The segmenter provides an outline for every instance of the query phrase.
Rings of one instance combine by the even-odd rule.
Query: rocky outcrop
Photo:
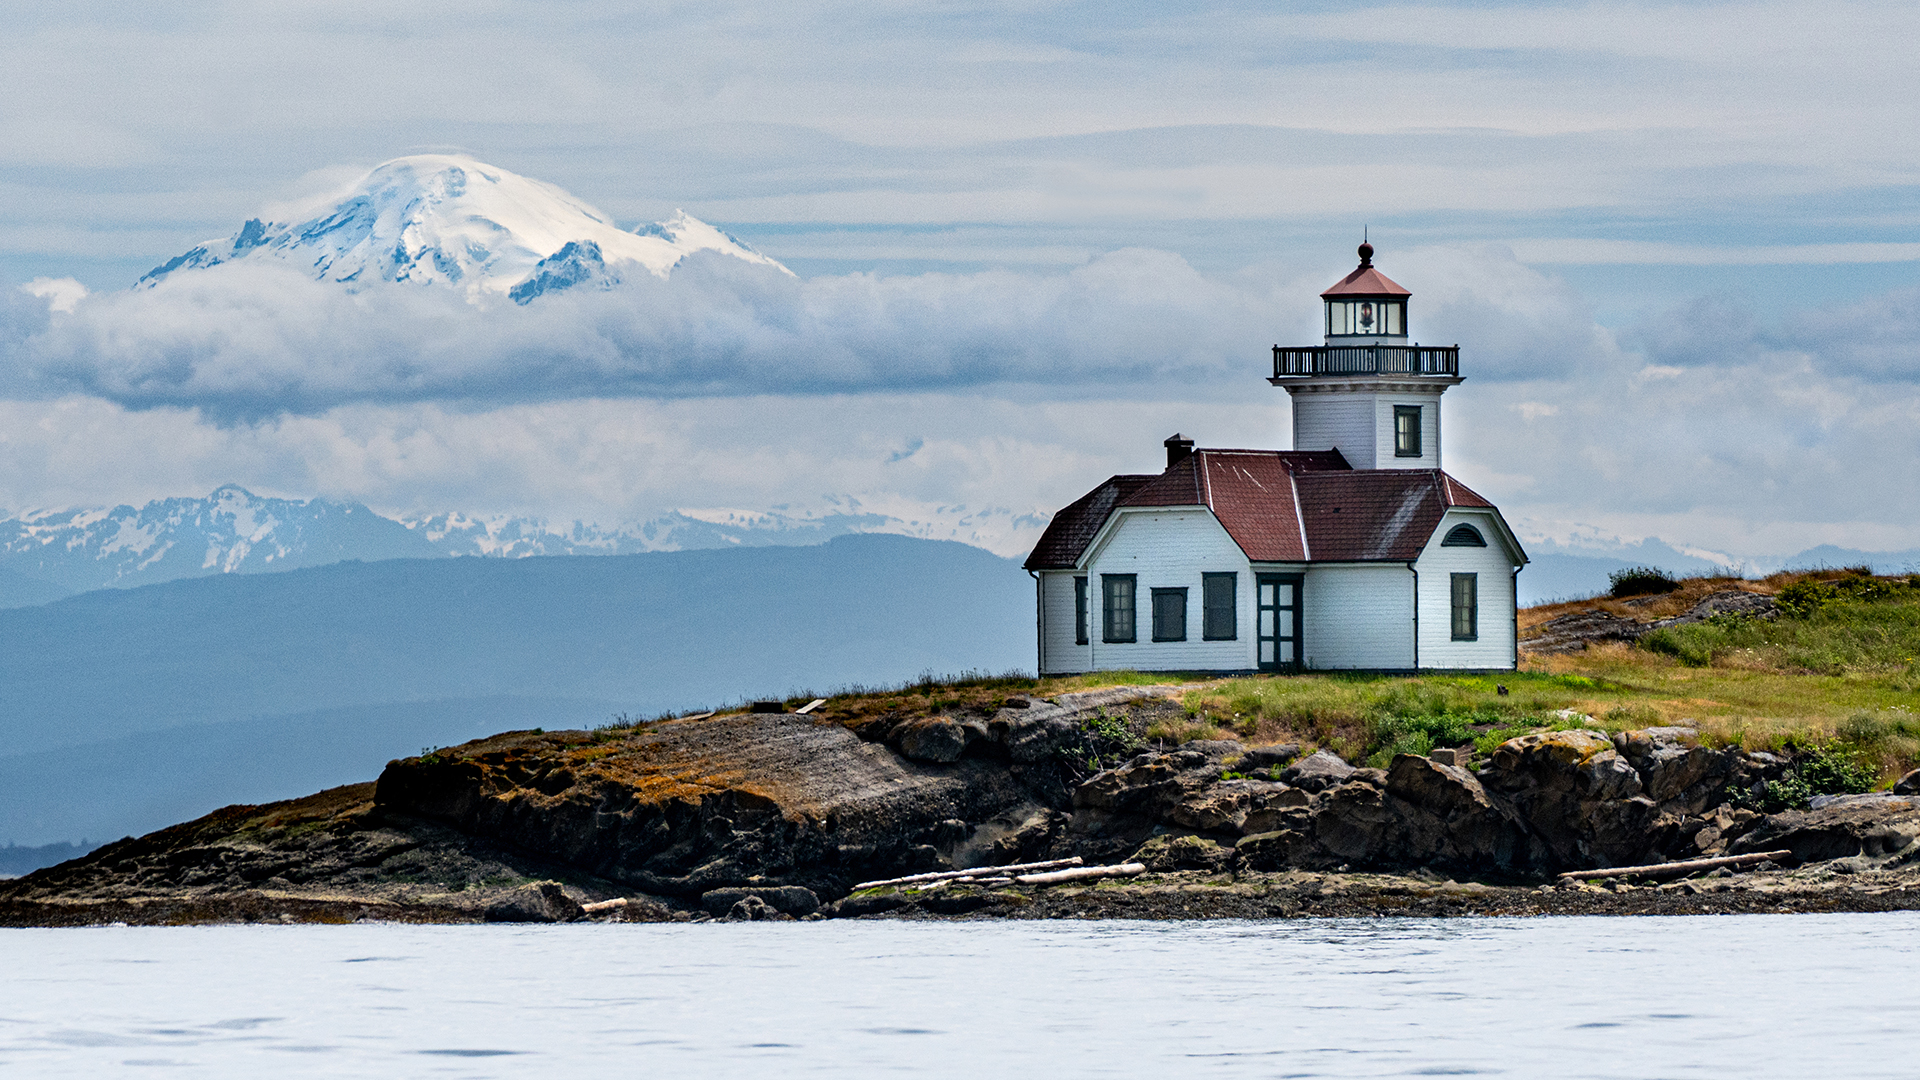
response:
[[[1089,863],[1140,861],[1152,874],[1248,875],[1398,872],[1437,882],[1447,875],[1539,882],[1558,872],[1787,849],[1798,860],[1920,869],[1920,795],[1823,796],[1808,810],[1763,817],[1751,797],[1790,766],[1777,756],[1704,745],[1688,727],[1656,727],[1610,735],[1583,727],[1515,737],[1485,753],[1398,754],[1385,769],[1355,767],[1330,752],[1212,740],[1142,751],[1087,774],[1095,761],[1111,761],[1117,727],[1178,706],[1138,704],[1153,713],[1088,722],[1096,709],[1124,710],[1153,689],[1125,688],[973,712],[847,722],[804,714],[743,713],[614,732],[517,732],[391,763],[377,782],[265,807],[235,807],[0,886],[0,916],[23,922],[56,917],[5,912],[55,910],[63,920],[181,921],[205,917],[392,918],[551,922],[609,915],[596,901],[618,897],[620,918],[751,920],[1016,911],[1034,898],[955,887],[852,893],[854,884],[920,872],[1079,856]],[[1279,913],[1313,910],[1309,895],[1280,902]]]
[[[1702,747],[1692,729],[1663,726],[1609,736],[1594,730],[1540,732],[1499,745],[1477,772],[1452,763],[1468,755],[1397,756],[1387,770],[1356,769],[1323,750],[1277,771],[1275,780],[1221,779],[1221,760],[1234,760],[1233,752],[1195,743],[1166,753],[1144,754],[1091,778],[1076,791],[1069,840],[1101,854],[1133,841],[1139,860],[1169,858],[1155,846],[1169,834],[1188,834],[1235,848],[1238,864],[1253,870],[1420,867],[1527,875],[1570,869],[1629,865],[1722,853],[1761,816],[1730,803],[1758,783],[1778,776],[1785,763],[1769,755]]]
[[[1594,643],[1611,642],[1632,642],[1657,629],[1703,621],[1717,615],[1739,614],[1755,618],[1774,618],[1778,613],[1778,605],[1771,597],[1736,589],[1726,589],[1709,594],[1684,613],[1669,618],[1645,622],[1611,613],[1598,608],[1588,608],[1568,613],[1540,625],[1520,642],[1523,651],[1542,654],[1564,653],[1584,650]]]
[[[692,898],[740,888],[786,912],[795,910],[764,890],[786,887],[820,895],[842,896],[853,882],[942,867],[1001,863],[1041,856],[1058,844],[1073,800],[1063,758],[1088,738],[1082,725],[1091,712],[1161,695],[1160,687],[1117,687],[1060,696],[1052,701],[1022,700],[987,717],[936,714],[851,728],[826,717],[755,713],[660,723],[619,736],[584,733],[513,733],[390,764],[376,784],[378,809],[432,820],[513,848],[542,853],[595,875],[651,894]],[[1236,742],[1199,758],[1213,763]],[[1196,805],[1188,816],[1206,822],[1207,808]]]

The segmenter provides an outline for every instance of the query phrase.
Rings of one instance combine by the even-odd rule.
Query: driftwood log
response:
[[[607,900],[592,902],[581,905],[583,911],[589,914],[621,908],[628,906],[629,902],[627,898],[615,898]]]
[[[1790,850],[1775,851],[1636,866],[1567,872],[1558,876],[1565,880],[1585,880],[1612,877],[1641,876],[1668,876],[1724,867],[1731,867],[1755,864],[1765,861],[1781,861],[1791,858],[1793,854]]]
[[[1035,885],[1057,884],[1071,881],[1115,877],[1135,876],[1147,872],[1147,866],[1139,863],[1127,863],[1118,865],[1072,868],[1048,872],[1018,875],[1015,880],[1022,884]]]
[[[854,891],[887,886],[912,885],[927,882],[973,877],[1005,876],[1024,871],[1035,871],[1063,867],[1077,867],[1082,865],[1084,860],[1079,856],[1069,858],[1028,863],[974,868],[961,870],[929,872],[897,878],[864,882],[854,886]]]

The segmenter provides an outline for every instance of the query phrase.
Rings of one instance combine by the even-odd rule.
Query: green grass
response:
[[[1833,676],[1857,671],[1906,675],[1909,686],[1920,683],[1920,595],[1906,588],[1902,597],[1879,600],[1840,598],[1813,605],[1805,615],[1766,620],[1721,615],[1705,622],[1656,630],[1641,640],[1642,647],[1699,668],[1721,663],[1737,666],[1796,669]]]

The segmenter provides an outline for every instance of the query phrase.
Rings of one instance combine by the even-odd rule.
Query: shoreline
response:
[[[1624,880],[1536,883],[1446,879],[1430,874],[1285,872],[1229,875],[1184,871],[1146,874],[1119,884],[866,890],[797,917],[764,904],[720,914],[648,896],[627,897],[628,904],[598,913],[503,921],[473,899],[452,894],[409,901],[379,897],[255,890],[194,895],[0,900],[0,928],[130,925],[347,924],[362,921],[425,924],[505,922],[635,922],[826,921],[840,919],[965,922],[1123,919],[1157,921],[1438,918],[1856,913],[1920,910],[1920,870],[1872,865],[1874,861],[1855,857],[1793,868],[1706,874],[1653,885]]]

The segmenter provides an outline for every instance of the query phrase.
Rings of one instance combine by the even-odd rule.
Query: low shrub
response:
[[[1615,599],[1671,592],[1679,588],[1680,583],[1673,575],[1652,566],[1630,566],[1609,574],[1610,594]]]
[[[1916,594],[1911,582],[1882,578],[1850,571],[1846,577],[1824,580],[1808,578],[1787,585],[1776,595],[1776,601],[1784,612],[1792,617],[1806,618],[1830,604],[1843,601],[1874,603],[1913,598]]]
[[[1838,741],[1830,741],[1816,747],[1790,767],[1782,777],[1761,786],[1756,807],[1767,814],[1807,808],[1812,797],[1822,795],[1856,794],[1872,791],[1875,780],[1874,770],[1862,762],[1857,752]]]

